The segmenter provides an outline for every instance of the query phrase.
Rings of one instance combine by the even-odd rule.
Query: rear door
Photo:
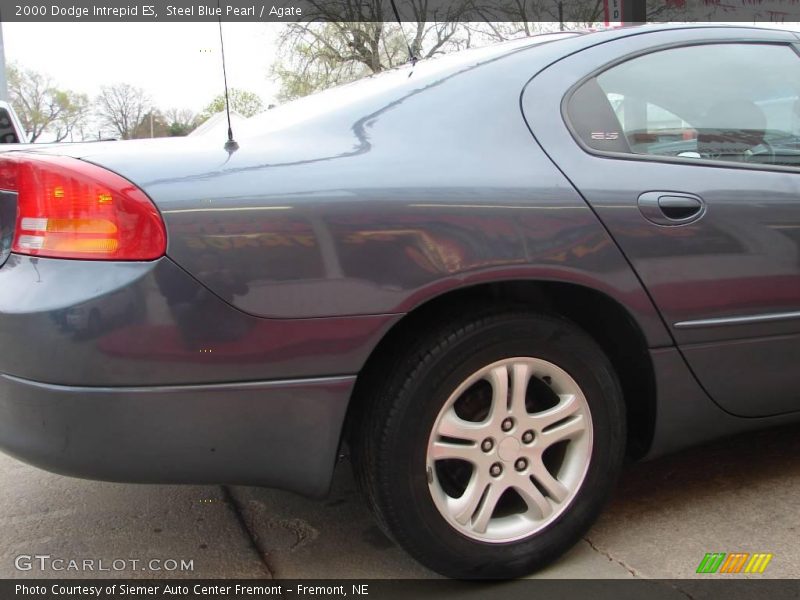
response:
[[[800,237],[800,60],[792,33],[714,28],[678,30],[636,35],[591,48],[558,62],[533,79],[523,94],[523,108],[534,135],[588,201],[614,237],[650,293],[694,373],[716,402],[732,413],[745,416],[761,416],[800,410]]]

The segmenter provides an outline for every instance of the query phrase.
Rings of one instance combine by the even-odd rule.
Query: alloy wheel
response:
[[[434,424],[428,443],[426,464],[429,489],[437,509],[450,525],[467,537],[485,542],[501,543],[518,540],[535,534],[557,519],[568,507],[580,488],[590,464],[593,434],[591,416],[585,396],[575,380],[565,371],[551,362],[531,357],[515,357],[492,363],[478,370],[459,385],[444,404]]]

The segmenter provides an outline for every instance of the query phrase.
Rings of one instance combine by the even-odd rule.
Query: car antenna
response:
[[[395,2],[395,0],[390,0],[393,11],[397,21],[400,28],[401,33],[407,46],[408,54],[408,58],[413,68],[415,66],[418,60],[409,42],[405,32],[403,29],[401,18]]]
[[[239,148],[238,142],[234,141],[231,123],[229,93],[227,81],[225,57],[220,4],[220,0],[217,0],[218,12],[218,21],[220,42],[224,87],[225,108],[228,128],[227,131],[227,140],[223,148],[230,153],[232,153]]]

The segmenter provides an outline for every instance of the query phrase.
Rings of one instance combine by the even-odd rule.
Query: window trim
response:
[[[611,69],[628,61],[657,52],[674,49],[710,45],[757,45],[782,46],[794,51],[800,64],[800,42],[746,38],[733,40],[710,39],[678,42],[674,42],[632,52],[617,58],[595,69],[580,79],[567,90],[560,103],[560,110],[563,121],[573,139],[584,152],[593,156],[609,159],[652,162],[685,166],[711,167],[796,174],[800,173],[800,167],[795,167],[757,163],[750,164],[709,159],[676,157],[598,150],[589,146],[578,134],[570,119],[568,108],[574,95],[584,84]]]

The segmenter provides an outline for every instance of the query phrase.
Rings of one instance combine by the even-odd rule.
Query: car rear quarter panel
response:
[[[238,132],[240,148],[228,156],[218,139],[213,148],[189,149],[183,157],[166,160],[121,152],[85,156],[129,177],[155,199],[166,220],[169,236],[168,256],[222,299],[249,315],[280,319],[402,314],[445,292],[486,281],[535,279],[572,282],[602,291],[628,308],[653,347],[670,343],[655,309],[614,243],[581,198],[535,143],[520,112],[520,93],[538,67],[565,51],[556,44],[578,44],[572,40],[564,40],[444,74],[411,73],[407,86],[266,134]]]
[[[141,386],[275,380],[356,373],[374,346],[398,317],[387,315],[317,319],[264,319],[243,313],[220,299],[167,258],[150,263],[111,263],[99,261],[68,261],[11,255],[0,273],[0,373],[43,383],[82,386]]]

